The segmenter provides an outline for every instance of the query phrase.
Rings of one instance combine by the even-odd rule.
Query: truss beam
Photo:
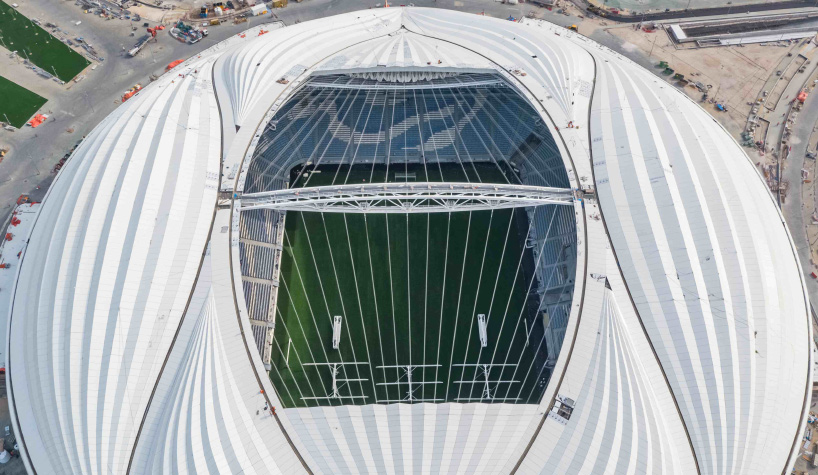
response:
[[[240,197],[242,210],[263,209],[272,209],[288,211],[339,212],[346,213],[424,213],[486,210],[538,206],[548,204],[571,205],[575,199],[571,189],[516,185],[506,185],[471,183],[421,182],[417,183],[396,183],[337,185],[290,189],[246,194]]]

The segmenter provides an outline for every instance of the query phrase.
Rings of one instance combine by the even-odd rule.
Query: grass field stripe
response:
[[[425,364],[426,360],[427,331],[428,331],[427,325],[428,309],[428,287],[429,265],[429,239],[430,215],[426,214],[426,243],[425,248],[426,250],[425,263],[424,301],[424,309],[423,332],[424,337],[423,342],[423,356],[422,360]],[[424,377],[425,379],[425,371],[423,371]],[[424,398],[425,396],[425,388],[424,390]]]
[[[446,382],[446,395],[445,399],[449,400],[449,392],[451,388],[451,381],[452,363],[454,355],[457,333],[456,331],[459,318],[462,293],[463,278],[465,273],[466,261],[468,254],[468,247],[471,228],[471,222],[472,212],[469,210],[469,217],[467,227],[465,242],[466,242],[463,260],[461,270],[460,282],[459,286],[457,307],[455,314],[455,325],[454,323],[455,332],[452,344],[452,348],[449,360],[449,370]]]
[[[411,260],[409,246],[409,214],[405,213],[406,229],[406,261],[407,277],[406,281],[407,291],[407,312],[408,318],[407,318],[409,341],[409,360],[408,364],[412,364],[414,363],[412,355],[412,323],[411,300],[411,275],[410,271],[411,265]],[[422,379],[425,372],[421,370]]]
[[[292,395],[288,384],[282,384],[285,388],[287,395],[291,402],[290,405],[294,405],[295,400]],[[276,372],[280,380],[284,381],[283,375],[281,373],[278,368],[278,365],[273,362],[271,365]],[[297,381],[293,378],[296,388],[301,396],[303,397],[303,393],[301,391]],[[279,352],[283,354],[279,344],[274,338],[273,340]],[[279,389],[275,386],[275,388],[278,393]],[[279,392],[279,399],[281,399],[281,395]]]
[[[543,246],[538,254],[538,258],[535,263],[535,267],[528,285],[524,301],[519,314],[515,320],[515,326],[511,334],[512,341],[506,354],[503,364],[507,364],[509,354],[516,336],[519,324],[526,307],[533,283],[536,279],[537,271],[539,264],[543,258],[542,250],[548,240],[556,213],[554,213],[547,229],[545,238],[543,240]],[[515,281],[519,277],[524,256],[525,256],[525,247],[524,245],[517,266],[515,274]],[[511,301],[509,297],[506,305],[504,317],[501,322],[500,332],[501,334],[505,326],[506,319]],[[498,348],[495,347],[492,353],[490,363],[494,364]],[[534,223],[534,219],[529,219],[529,227],[526,236],[530,235]],[[538,311],[545,299],[541,297],[538,307]],[[521,361],[522,354],[517,364]],[[514,381],[514,375],[510,378]],[[516,375],[516,368],[513,374]],[[536,352],[534,359],[536,361]]]
[[[429,289],[428,285],[429,269],[429,244],[430,222],[430,215],[426,214],[426,243],[424,295],[424,311],[423,332],[424,336],[423,345],[423,363],[426,363],[428,322],[428,297]],[[428,113],[428,109],[425,97],[421,104],[423,104],[424,116],[424,121],[429,128],[429,137],[433,137],[433,131],[431,123]],[[440,176],[442,182],[444,179],[437,147],[433,147]],[[425,151],[426,150],[422,150],[422,160],[427,180],[432,181],[426,163]],[[423,149],[424,145],[422,130],[420,120],[418,124],[420,137],[421,148]],[[433,385],[434,388],[433,399],[437,399],[436,390],[437,385]],[[436,365],[435,370],[435,380],[437,380],[438,373],[438,368]],[[440,334],[438,334],[438,348],[440,344]],[[423,372],[424,381],[425,383],[425,370]],[[424,386],[424,397],[426,391]]]
[[[317,361],[310,345],[309,344],[309,340],[304,329],[298,312],[294,309],[296,316],[296,320],[307,344],[307,350],[313,363]],[[279,316],[281,324],[283,327],[286,334],[287,338],[292,338],[292,335],[277,306],[276,310]],[[302,367],[303,372],[303,362],[296,347],[296,349],[293,350],[298,361],[299,367]],[[289,297],[290,294],[288,285],[283,278],[280,281]],[[310,378],[306,378],[313,396],[317,395],[310,381]],[[288,369],[292,377],[292,365]],[[303,392],[299,391],[302,397],[304,396]],[[300,403],[304,401],[303,400],[298,402]],[[285,381],[283,378],[282,383]],[[297,379],[294,376],[293,379]]]
[[[552,266],[552,270],[547,283],[550,283],[554,276],[557,270],[557,266]],[[527,371],[524,379],[524,383],[527,381],[531,371],[531,366]],[[536,312],[539,313],[543,305],[543,301],[541,301]],[[542,373],[546,365],[543,365],[537,377],[537,380]],[[524,387],[524,384],[519,390],[518,397],[522,395],[522,391]],[[543,340],[545,337],[545,328],[543,334]],[[557,213],[555,209],[554,217]],[[516,368],[515,371],[515,375],[512,377],[516,376]],[[536,387],[536,383],[535,383],[533,387]]]
[[[298,213],[304,228],[312,261],[315,269],[325,306],[328,321],[332,324],[333,314],[329,306],[329,302],[318,265],[314,249],[312,243],[311,234],[308,229],[307,221],[304,217],[304,213]],[[341,303],[342,313],[346,315],[343,299],[338,286],[338,277],[335,271],[335,266],[330,244],[328,240],[328,247],[330,254],[334,275],[339,293],[339,299]],[[345,379],[350,379],[345,364],[342,367]],[[353,361],[356,362],[358,361],[354,353],[354,345],[350,345],[353,353]],[[349,336],[348,319],[344,317],[344,323],[347,328],[347,333]],[[360,374],[357,365],[354,365],[356,370],[357,377],[360,378]],[[326,356],[326,351],[323,344],[321,346]],[[308,288],[304,285],[305,295]],[[326,362],[330,362],[328,355]],[[318,333],[317,323],[316,325],[316,332]],[[323,223],[323,213],[321,216]]]
[[[406,261],[407,315],[408,338],[409,342],[409,360],[407,364],[413,364],[412,343],[412,323],[411,300],[411,273],[410,275],[411,261],[409,247],[409,215],[407,212],[404,216],[406,227]],[[408,126],[404,134],[404,175],[408,176]],[[405,108],[407,103],[407,97],[406,90],[403,88],[402,92]],[[413,390],[411,386],[408,389],[408,396],[411,400],[413,396]],[[417,104],[415,99],[415,114],[411,117],[419,118],[417,111]],[[421,376],[426,373],[421,367]],[[425,384],[420,384],[421,390]],[[403,179],[408,183],[408,178]],[[405,115],[409,112],[405,109]],[[411,378],[411,369],[409,375]],[[389,181],[387,176],[386,181]]]
[[[491,322],[491,316],[499,282],[503,264],[505,260],[506,251],[508,246],[507,244],[514,219],[514,210],[509,211],[509,222],[506,231],[503,248],[494,283],[491,300],[486,315],[486,326]],[[482,355],[483,349],[481,345],[476,360],[479,364]],[[476,380],[478,376],[478,369],[476,366],[472,377],[472,381]],[[502,334],[502,324],[501,329],[496,336],[495,342],[499,342]],[[473,382],[469,391],[469,398],[473,394],[474,386]],[[513,294],[514,285],[511,286],[512,290],[509,294],[509,302]],[[509,352],[514,346],[509,344]],[[470,328],[469,337],[471,337],[471,332],[473,325]],[[503,322],[506,316],[504,312],[503,317]],[[496,348],[497,344],[492,345]],[[488,371],[492,370],[489,366]],[[525,249],[523,245],[523,253]],[[464,358],[464,365],[466,362]]]
[[[424,270],[425,277],[424,281],[423,326],[423,339],[422,362],[425,363],[426,357],[428,302],[428,270],[429,254],[428,250],[429,242],[429,228],[430,218],[427,213],[426,228],[426,238]],[[426,180],[429,180],[429,174],[425,152],[425,144],[422,123],[427,121],[428,117],[425,100],[418,102],[416,90],[412,90],[418,119],[417,125],[418,129],[421,159],[424,169]],[[408,233],[409,227],[407,222],[407,262],[410,262],[409,255],[409,238]],[[421,398],[424,398],[426,393],[425,384],[421,384],[421,389],[422,393]],[[421,371],[421,381],[425,383],[425,376],[426,372],[423,368]],[[410,335],[411,333],[411,315],[410,317]],[[421,114],[421,103],[423,107],[423,113]],[[409,218],[407,213],[407,221]],[[407,266],[407,274],[409,267]],[[436,156],[437,151],[435,147]]]
[[[423,315],[423,337],[422,363],[426,362],[428,319],[428,293],[429,289],[428,285],[429,279],[429,241],[430,215],[426,214],[426,224],[425,267]],[[430,129],[430,137],[432,136],[431,125],[428,116],[428,110],[425,99],[421,101],[423,108],[423,119],[418,121],[418,132],[420,137],[421,157],[427,182],[430,178],[425,153],[425,142],[423,138],[423,130],[422,123],[426,123]],[[440,170],[439,156],[437,152],[437,147],[433,147],[438,164],[438,169]],[[423,392],[422,398],[426,396],[425,384],[420,386]],[[413,89],[413,95],[416,104],[418,104],[417,95]],[[425,383],[425,370],[422,370],[422,381]],[[441,180],[443,179],[441,170]],[[433,395],[433,399],[437,396]]]
[[[440,368],[440,351],[441,337],[443,333],[443,302],[446,297],[446,277],[448,269],[449,255],[449,234],[451,230],[452,216],[449,212],[446,218],[447,223],[446,228],[446,250],[443,267],[443,282],[440,300],[440,316],[437,337],[437,349],[435,359],[435,376],[434,381],[438,380]],[[424,294],[423,323],[423,334],[427,336],[427,321],[429,305],[428,303],[429,293],[429,239],[430,217],[427,213],[426,218],[426,280]],[[433,136],[432,121],[429,117],[429,113],[425,98],[423,104],[426,119],[425,121],[429,129],[429,137]],[[437,151],[437,147],[433,147],[437,164],[437,169],[440,174],[440,180],[444,182],[443,169],[440,163],[440,156]],[[432,96],[435,100],[440,117],[445,129],[446,127],[446,122],[443,118],[443,112],[432,90]],[[426,363],[426,343],[429,338],[423,338],[423,362]],[[437,384],[432,384],[433,388],[432,399],[437,399]],[[428,169],[426,167],[426,178],[430,180]],[[452,140],[452,147],[456,149],[456,145]],[[424,168],[426,163],[424,151]]]
[[[340,288],[339,277],[335,263],[335,259],[326,225],[324,213],[320,213],[321,221],[322,222],[329,252],[334,276],[335,277],[336,287],[341,305],[343,317],[343,324],[346,328],[348,336],[352,334],[349,327],[349,320],[343,296],[343,293]],[[349,344],[350,350],[352,351],[353,361],[355,362],[359,361],[355,352],[355,344]],[[355,371],[358,379],[361,379],[359,365],[355,365]],[[362,381],[358,381],[360,390],[362,394],[364,393]],[[356,292],[357,290],[357,281],[356,283]]]
[[[529,283],[526,294],[520,313],[517,318],[517,322],[512,333],[512,338],[514,338],[518,329],[520,320],[526,307],[533,283],[536,279],[537,271],[543,259],[543,251],[550,235],[558,210],[553,211],[545,236],[542,240],[542,244],[538,253],[538,257],[535,263],[535,268],[532,274],[532,278]],[[512,381],[516,376],[519,366],[522,361],[522,352],[515,366],[511,377]],[[538,315],[546,299],[541,298],[535,313],[535,319]],[[552,272],[545,287],[546,289],[553,278],[556,266],[552,268]],[[518,391],[518,398],[519,398],[527,380],[525,378]],[[510,353],[508,350],[502,364],[507,364]],[[492,356],[491,363],[494,362],[496,355],[496,348]],[[506,390],[506,399],[511,389],[510,385]],[[545,333],[545,327],[543,330],[543,340]],[[533,218],[528,221],[533,224]],[[536,322],[536,321],[532,323],[532,329]],[[536,355],[532,362],[536,361]],[[538,354],[535,351],[534,355]],[[530,399],[526,399],[528,402]]]
[[[320,335],[320,331],[311,302],[307,293],[307,288],[304,283],[302,274],[297,264],[298,260],[293,257],[293,264],[305,295],[305,300],[307,303],[315,329],[317,335]],[[327,319],[331,325],[332,318],[324,292],[323,285],[319,273],[318,278],[327,313]],[[313,262],[317,270],[317,266],[309,237],[309,232],[305,232],[310,249],[310,254],[312,258]],[[324,362],[329,362],[329,358],[323,343],[320,347],[324,357]],[[284,238],[286,242],[291,246],[288,235],[285,228]],[[307,229],[306,222],[303,218],[302,213],[297,214],[302,220],[305,230]],[[343,368],[344,372],[344,377],[348,378],[346,372],[346,368]],[[309,348],[309,340],[305,335],[305,339]],[[315,358],[313,352],[310,350],[311,355]],[[321,362],[313,360],[316,364]]]
[[[302,320],[297,309],[293,308],[297,322],[306,343],[307,350],[313,363],[319,362],[315,357],[315,355],[309,342],[311,340],[304,329]],[[292,338],[289,328],[284,320],[279,307],[277,306],[276,310],[280,318],[285,330],[287,338]],[[283,277],[279,279],[287,294],[289,301],[293,300],[292,295],[289,289],[289,285]],[[297,349],[295,349],[296,358],[298,359],[300,368],[302,366],[302,371],[306,371],[303,368],[303,361],[300,356]],[[317,395],[310,381],[310,378],[304,378],[308,380],[308,384],[314,397]],[[322,351],[324,355],[324,359],[326,360],[327,356],[325,351]],[[285,229],[285,240],[288,241],[286,231]],[[292,376],[291,365],[289,369]],[[312,310],[308,303],[308,307]],[[293,259],[293,260],[295,264],[295,259]]]
[[[451,213],[447,213],[447,227],[445,253],[444,263],[443,282],[441,295],[440,312],[438,336],[438,340],[436,360],[436,365],[438,365],[435,369],[435,380],[438,380],[439,376],[440,354],[442,330],[443,326],[443,314],[445,295],[448,267],[449,240],[451,224]],[[434,385],[434,399],[437,399],[437,385]]]
[[[370,271],[370,275],[372,283],[373,296],[373,300],[375,307],[376,321],[378,332],[381,360],[382,365],[386,363],[383,350],[384,347],[381,335],[379,309],[377,297],[377,291],[375,285],[374,268],[372,264],[371,249],[369,233],[369,227],[366,213],[363,215],[367,242],[367,252],[369,257]],[[373,375],[373,382],[375,377],[375,371],[371,371]],[[377,391],[374,396],[377,400]],[[388,400],[388,389],[387,392],[387,398]],[[370,361],[370,365],[372,365],[372,361]]]
[[[548,237],[559,210],[555,209],[552,215],[548,230],[547,231],[538,255],[539,256],[535,264],[535,270],[533,275],[536,275],[538,269],[543,258],[543,253],[542,251],[548,241]],[[526,372],[526,376],[523,380],[523,383],[518,391],[518,398],[521,396],[531,370],[532,364]],[[546,287],[547,289],[553,279],[557,269],[557,266],[552,266],[551,272],[546,283],[545,289]],[[520,357],[512,375],[513,380],[516,376],[521,361],[522,361]],[[536,313],[538,315],[542,308],[545,301],[544,299],[540,299]],[[533,284],[533,278],[529,285],[528,291],[529,293]],[[503,363],[507,362],[510,354],[507,353]],[[542,339],[544,340],[545,336],[545,328],[543,328],[543,335]],[[536,382],[532,388],[531,393],[536,386]],[[507,397],[510,390],[508,387],[506,397]],[[526,303],[528,298],[528,292],[526,295]],[[543,369],[541,369],[540,374],[542,373]],[[519,316],[518,318],[518,326],[519,324]],[[547,367],[543,364],[543,368]],[[520,316],[522,316],[521,312]],[[516,334],[516,327],[515,332]],[[539,345],[538,350],[539,352]],[[529,398],[530,400],[530,393]]]
[[[390,297],[394,347],[395,355],[395,365],[399,365],[397,330],[397,323],[395,313],[394,288],[392,270],[391,245],[389,241],[390,237],[389,226],[389,216],[384,216],[386,232],[389,278]],[[393,97],[392,104],[392,113],[390,117],[390,126],[387,133],[388,139],[387,143],[386,168],[385,179],[388,179],[389,169],[391,159],[392,139],[392,131],[394,128],[395,107],[396,101]],[[400,379],[400,371],[396,368],[396,380]],[[387,374],[385,368],[383,375]],[[399,397],[400,400],[400,391],[398,391]],[[373,171],[374,169],[374,160],[373,162]]]
[[[369,363],[370,373],[370,379],[374,396],[377,403],[377,392],[375,386],[374,375],[374,371],[371,370],[373,363],[369,346],[368,339],[361,301],[360,293],[358,285],[357,272],[349,232],[348,222],[346,214],[343,214],[344,224],[345,225],[348,248],[350,255],[350,259],[353,270],[353,277],[355,285],[357,299],[361,321],[368,363]]]
[[[394,286],[394,282],[392,272],[391,245],[389,242],[390,237],[389,228],[389,216],[384,216],[386,232],[388,260],[390,292],[390,296],[393,326],[393,334],[395,354],[395,365],[400,365],[398,353],[397,324],[395,313]],[[400,379],[400,371],[396,368],[396,380]],[[387,372],[384,369],[384,374]]]
[[[287,150],[299,137],[304,137],[298,144],[299,147],[319,124],[321,120],[316,120],[315,116],[321,109],[316,106],[314,112],[311,114],[310,119],[304,122],[285,144],[281,151]],[[286,161],[272,160],[266,161],[266,167],[258,172],[256,178],[250,186],[245,186],[245,189],[249,191],[260,188],[259,183],[263,178],[267,176],[273,165],[281,165],[281,163],[289,163],[289,157]],[[313,96],[309,103],[305,106],[295,105],[300,110],[312,108],[319,101],[323,103],[331,99],[325,96],[331,96],[333,91],[329,90],[326,91],[322,90]],[[280,137],[284,137],[284,133],[289,131],[290,127],[297,123],[291,120],[281,132],[277,131],[274,139],[253,153],[263,156],[272,144],[276,142]],[[278,177],[281,171],[287,172],[287,167],[285,166],[276,171],[273,180]],[[304,129],[309,127],[309,133],[304,135]],[[325,115],[327,111],[325,109],[321,115]],[[341,92],[335,92],[337,96]]]
[[[483,273],[489,241],[488,236],[491,232],[494,215],[493,209],[490,213],[489,223],[483,253],[477,287],[478,293],[482,283]],[[469,325],[469,331],[465,348],[464,362],[465,364],[468,354],[468,349],[470,344],[473,325]],[[472,315],[476,314],[478,299],[476,298],[473,306]],[[457,397],[460,398],[462,386],[462,384],[459,384]],[[453,364],[453,358],[449,365]]]
[[[434,381],[438,380],[440,363],[439,359],[442,333],[442,322],[443,302],[445,298],[446,279],[448,267],[448,260],[449,238],[451,222],[451,213],[447,213],[447,232],[446,249],[444,259],[444,269],[443,282],[441,296],[441,316],[438,331],[438,341],[436,353],[435,368],[435,376]],[[427,331],[428,301],[428,275],[429,249],[430,215],[427,214],[426,253],[426,279],[424,303],[424,336]],[[440,106],[435,93],[432,90],[432,97],[435,101],[440,117],[445,129],[449,130],[443,116],[443,110]],[[440,176],[441,181],[445,181],[443,173],[441,162],[437,147],[433,147]],[[428,114],[428,108],[424,99],[424,109],[427,112],[425,121],[429,128],[430,138],[433,134],[432,121]],[[426,362],[426,342],[428,338],[424,338],[423,362]],[[437,399],[437,389],[438,385],[433,385],[433,399]],[[452,146],[456,153],[456,143],[452,140]],[[430,179],[427,167],[427,179]],[[466,174],[461,162],[461,167]],[[447,134],[452,138],[450,132]]]

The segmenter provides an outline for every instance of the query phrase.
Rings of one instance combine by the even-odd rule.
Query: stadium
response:
[[[34,473],[782,473],[794,465],[811,395],[811,319],[800,266],[788,230],[760,174],[728,132],[685,95],[633,62],[573,32],[538,20],[512,22],[451,11],[408,7],[359,11],[267,31],[259,26],[192,57],[118,107],[75,150],[46,196],[18,269],[9,318],[7,366],[12,419],[26,468]]]

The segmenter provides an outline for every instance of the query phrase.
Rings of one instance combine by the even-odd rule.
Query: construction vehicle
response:
[[[568,29],[572,31],[578,32],[578,26],[576,24],[572,24]]]
[[[157,31],[164,29],[164,25],[160,25],[153,28],[148,27],[146,30],[148,34],[145,35],[139,39],[132,49],[128,51],[128,55],[132,57],[136,56],[139,52],[142,49],[146,46],[148,42],[152,40],[155,42],[157,41]]]
[[[180,20],[176,24],[171,30],[171,35],[178,40],[189,44],[193,44],[201,40],[203,36],[202,32],[190,25],[186,24]]]
[[[234,25],[247,22],[248,21],[246,17],[245,16],[235,17],[233,23]]]
[[[131,88],[127,91],[125,93],[122,97],[122,101],[123,103],[129,99],[139,91],[143,88],[140,84],[137,84]]]

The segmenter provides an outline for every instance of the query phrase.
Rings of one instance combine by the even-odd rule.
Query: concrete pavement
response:
[[[815,187],[803,183],[801,177],[801,169],[805,167],[805,158],[811,134],[818,124],[818,94],[811,94],[807,99],[792,130],[792,148],[782,173],[782,179],[788,181],[790,186],[788,197],[782,205],[782,212],[789,228],[798,253],[807,282],[807,287],[811,302],[818,302],[818,284],[809,274],[814,271],[818,271],[811,254],[811,248],[806,229],[816,205]],[[815,160],[809,159],[806,166],[810,173],[810,177],[814,182],[816,178]],[[818,232],[818,226],[809,224],[813,228]]]

